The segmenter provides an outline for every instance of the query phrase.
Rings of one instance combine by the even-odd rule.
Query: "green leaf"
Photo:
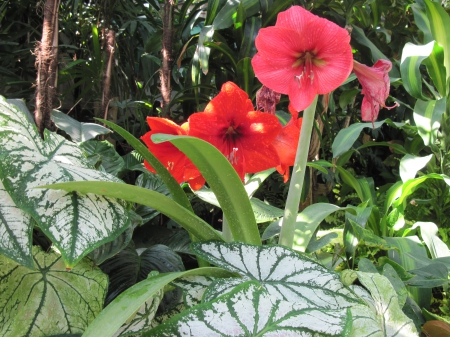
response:
[[[120,180],[109,174],[91,169],[82,151],[73,143],[56,134],[52,133],[47,130],[44,132],[45,140],[41,138],[34,124],[30,124],[24,115],[13,106],[7,104],[4,100],[0,99],[0,175],[5,189],[9,194],[16,205],[33,217],[41,229],[52,241],[60,251],[68,267],[73,267],[81,258],[100,245],[112,240],[125,230],[131,221],[124,201],[96,196],[39,189],[35,189],[37,186],[67,181],[94,180],[113,181],[118,183]]]
[[[406,154],[400,161],[399,171],[402,181],[405,182],[411,179],[415,178],[416,174],[420,170],[429,162],[433,155],[431,154],[427,156],[423,157],[418,157],[408,154]]]
[[[431,31],[434,38],[437,42],[444,50],[444,65],[446,69],[446,84],[450,77],[450,34],[448,34],[450,27],[450,17],[441,5],[442,4],[434,2],[427,0],[423,0],[425,4],[426,8],[427,16],[429,20]]]
[[[446,97],[447,93],[446,74],[445,67],[443,67],[445,55],[444,54],[444,50],[436,41],[434,44],[433,50],[429,56],[423,62],[426,66],[429,74],[432,80],[434,85],[441,96],[442,97]]]
[[[448,277],[449,271],[445,264],[440,262],[435,262],[431,261],[429,264],[423,267],[411,270],[409,272],[417,276],[406,282],[408,285],[417,287],[422,288],[430,288],[443,286],[447,286],[450,282]]]
[[[340,166],[336,166],[336,170],[338,171],[341,178],[343,182],[350,186],[357,192],[358,196],[362,202],[368,202],[369,206],[376,204],[376,195],[374,189],[374,184],[372,178],[363,178],[357,179],[348,171]]]
[[[240,47],[239,54],[239,59],[241,60],[245,58],[251,59],[255,55],[256,51],[255,43],[255,39],[258,34],[261,27],[261,18],[253,16],[246,19],[245,21],[244,34],[242,42]]]
[[[332,145],[333,158],[337,157],[349,150],[353,145],[359,136],[362,130],[367,127],[372,129],[372,123],[358,123],[350,125],[348,128],[341,129],[335,138]],[[373,122],[373,128],[376,129],[382,126],[384,123],[389,121],[389,124],[393,124],[398,127],[404,126],[404,123],[392,123],[389,119],[384,121]]]
[[[46,253],[33,246],[33,255],[37,270],[33,271],[25,267],[19,265],[0,255],[0,335],[6,337],[29,336],[47,336],[66,333],[82,333],[90,322],[100,313],[108,284],[107,277],[87,259],[83,259],[68,273],[61,256],[53,252]]]
[[[205,75],[208,73],[209,67],[209,62],[210,48],[205,46],[203,42],[211,42],[214,34],[214,27],[212,26],[205,26],[203,27],[202,27],[198,41],[196,53],[198,53],[198,59],[200,63],[200,67]]]
[[[266,13],[264,13],[262,18],[263,20],[262,27],[265,27],[272,23],[275,19],[279,12],[283,11],[285,9],[289,6],[293,4],[291,0],[277,0],[272,3],[272,4]]]
[[[353,317],[352,337],[363,336],[385,337],[404,336],[419,336],[413,321],[406,316],[401,309],[395,290],[388,279],[384,276],[378,274],[366,273],[357,271],[359,281],[371,293],[373,304],[369,303],[369,311],[366,306],[355,306],[350,309]]]
[[[239,86],[251,97],[252,93],[254,79],[255,77],[252,65],[251,64],[251,57],[247,57],[240,60],[237,65],[237,77]]]
[[[58,128],[64,131],[71,137],[72,141],[79,143],[92,139],[99,135],[107,134],[111,132],[110,130],[101,125],[93,123],[85,123],[79,122],[68,115],[57,110],[53,110],[52,113],[51,118],[55,124]]]
[[[254,244],[261,244],[259,233],[251,205],[248,196],[238,175],[228,160],[212,145],[200,139],[187,136],[175,136],[169,135],[157,134],[152,136],[152,140],[156,143],[166,141],[170,141],[179,149],[188,156],[200,171],[214,193],[220,205],[229,225],[234,240]]]
[[[127,131],[119,126],[111,122],[104,120],[98,119],[120,135],[148,162],[154,168],[165,184],[169,190],[174,200],[175,201],[187,209],[193,212],[192,207],[185,193],[178,183],[164,166],[148,149],[143,143]]]
[[[388,56],[387,58],[373,43],[369,38],[367,38],[362,28],[352,24],[352,39],[354,39],[360,44],[370,49],[370,51],[372,55],[372,60],[376,61],[380,59],[384,59],[388,60]]]
[[[249,17],[257,13],[260,9],[259,0],[244,0],[240,1],[236,0],[227,0],[225,5],[219,12],[215,18],[213,22],[213,26],[215,30],[225,29],[229,27],[234,23],[239,5],[242,3],[242,5],[245,10],[247,17]]]
[[[158,326],[142,336],[180,336],[188,333],[193,336],[261,336],[265,335],[292,336],[342,336],[346,334],[347,323],[351,318],[347,310],[318,309],[307,307],[301,304],[280,300],[273,299],[267,291],[260,288],[257,282],[245,282],[229,293],[211,302],[205,303],[192,308]]]
[[[192,248],[200,257],[215,265],[230,271],[239,273],[244,279],[237,279],[238,284],[244,280],[256,280],[273,296],[286,301],[303,303],[312,308],[343,309],[360,302],[355,295],[340,282],[339,274],[330,271],[309,257],[305,254],[301,254],[281,246],[272,245],[256,246],[236,242],[232,243],[208,242],[204,243],[193,243]],[[223,291],[218,292],[220,296]]]
[[[216,278],[206,276],[194,275],[180,278],[172,282],[172,286],[173,285],[181,289],[183,292],[184,303],[187,308],[189,308],[201,303],[204,293],[208,286],[210,286],[212,282],[216,280]]]
[[[34,222],[31,216],[23,211],[18,207],[16,205],[4,188],[3,184],[0,179],[0,253],[22,265],[34,270],[34,265],[31,252],[32,246],[32,238]]]
[[[208,42],[206,41],[203,43],[206,47],[219,51],[228,57],[228,58],[232,63],[235,69],[236,67],[237,69],[237,63],[238,61],[236,56],[234,52],[226,43],[222,42]]]
[[[422,95],[422,77],[419,69],[422,62],[425,59],[432,53],[434,45],[434,41],[433,41],[425,45],[415,45],[409,42],[403,48],[401,61],[400,68],[403,84],[407,92],[412,96],[418,99],[425,100],[429,99]]]
[[[187,271],[156,275],[151,277],[136,284],[121,294],[103,310],[87,328],[82,337],[98,337],[99,331],[101,331],[103,337],[112,337],[128,319],[132,319],[137,311],[150,299],[154,296],[159,294],[160,290],[172,281],[180,277],[191,275],[201,275],[221,277],[227,277],[231,275],[219,268],[203,267],[205,268],[194,269]],[[113,321],[110,317],[114,317]]]
[[[439,100],[431,100],[425,101],[418,99],[414,107],[414,112],[413,116],[420,136],[423,140],[425,146],[433,146],[437,140],[441,121],[444,113],[446,109],[446,100],[447,99],[443,98]]]
[[[360,225],[351,219],[347,219],[350,226],[353,234],[356,238],[358,240],[359,244],[363,244],[369,247],[375,247],[383,250],[396,249],[396,247],[388,244],[385,240],[374,234],[370,231],[364,228]]]
[[[114,147],[111,143],[107,141],[103,141],[89,140],[79,144],[80,148],[86,152],[88,158],[94,156],[99,156],[101,160],[101,166],[104,170],[106,172],[115,176],[118,176],[119,172],[121,172],[125,165],[123,159],[116,151]]]
[[[211,226],[191,212],[171,199],[161,194],[141,187],[118,183],[94,181],[84,182],[79,182],[63,183],[44,186],[42,188],[57,190],[59,189],[67,191],[76,191],[84,194],[91,193],[117,198],[131,202],[137,203],[151,207],[171,218],[197,238],[203,240],[223,240],[221,236]]]

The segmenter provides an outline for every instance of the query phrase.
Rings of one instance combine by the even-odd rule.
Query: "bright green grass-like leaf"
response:
[[[251,64],[251,57],[247,57],[240,60],[237,65],[237,71],[238,81],[237,81],[239,85],[250,97],[252,96],[253,84],[255,76],[254,73],[253,68]]]
[[[285,247],[272,245],[256,246],[236,242],[232,243],[208,242],[204,243],[193,243],[192,248],[200,257],[215,265],[240,274],[244,280],[254,280],[259,282],[272,296],[287,301],[304,303],[311,307],[334,309],[346,308],[360,302],[353,292],[344,286],[341,282],[338,274],[330,271],[306,255],[298,253]],[[242,282],[240,278],[237,283]],[[219,293],[224,293],[222,289]]]
[[[200,63],[200,67],[202,71],[205,75],[208,73],[209,69],[209,62],[210,48],[207,47],[202,43],[207,42],[211,42],[213,37],[214,31],[214,27],[212,26],[204,26],[201,30],[198,42],[196,53],[198,53],[198,58]]]
[[[101,125],[93,123],[85,123],[79,122],[66,114],[61,112],[57,110],[53,110],[51,117],[56,126],[60,129],[64,131],[71,137],[72,141],[79,143],[95,138],[96,136],[106,134],[111,132],[110,130]]]
[[[179,149],[188,156],[200,171],[214,193],[219,203],[226,218],[234,240],[245,242],[251,244],[261,244],[261,241],[255,218],[248,196],[238,175],[228,160],[221,154],[219,150],[212,145],[200,139],[187,136],[178,136],[158,134],[152,136],[152,140],[156,143],[164,141],[170,141]]]
[[[101,312],[107,287],[107,277],[86,258],[79,262],[71,271],[67,271],[61,256],[53,252],[47,254],[37,247],[33,247],[33,251],[36,270],[32,270],[19,265],[0,255],[0,335],[6,337],[29,336],[45,336],[82,333],[90,322]]]
[[[358,305],[351,308],[353,324],[351,337],[357,337],[362,336],[383,337],[406,336],[410,337],[419,336],[413,321],[404,314],[399,304],[396,293],[390,282],[385,276],[378,274],[360,272],[356,272],[359,280],[366,289],[371,293],[373,304],[367,303],[370,309],[365,306]]]
[[[419,157],[407,154],[400,160],[400,165],[399,169],[401,178],[403,182],[405,182],[416,177],[417,172],[423,168],[429,162],[433,155],[431,154],[427,156],[423,157]]]
[[[180,277],[191,275],[201,275],[221,277],[230,277],[230,273],[219,268],[203,267],[205,268],[193,269],[188,271],[162,274],[151,277],[136,284],[121,294],[102,311],[88,327],[83,334],[83,337],[98,337],[100,330],[102,337],[110,337],[114,335],[126,321],[133,318],[138,310],[152,297],[159,294],[160,290],[172,281]],[[114,320],[110,319],[114,316]]]
[[[427,58],[431,53],[433,51],[434,41],[433,41],[425,45],[415,45],[409,42],[403,48],[400,68],[403,84],[407,92],[415,98],[423,100],[427,100],[427,98],[422,95],[422,77],[419,69],[421,64],[423,60]]]
[[[424,141],[424,145],[429,146],[433,146],[437,139],[441,121],[444,113],[446,109],[446,100],[447,99],[443,98],[439,100],[431,100],[425,101],[418,99],[414,107],[414,120],[416,124],[419,134]]]
[[[123,201],[98,196],[37,189],[35,187],[58,182],[92,180],[121,182],[117,178],[104,172],[97,171],[91,168],[81,150],[73,143],[56,134],[52,133],[47,130],[44,133],[45,141],[41,138],[34,124],[30,124],[26,117],[13,106],[0,99],[0,175],[5,189],[17,206],[32,216],[42,230],[52,241],[60,251],[64,260],[69,267],[73,267],[81,258],[100,245],[112,240],[123,232],[130,222],[127,206]]]
[[[199,336],[314,336],[345,336],[351,317],[346,309],[335,310],[311,308],[299,303],[294,303],[274,298],[256,282],[245,282],[234,289],[229,293],[213,301],[196,306],[169,320],[142,336],[180,336],[184,335]]]
[[[423,61],[427,68],[429,74],[433,82],[433,84],[441,96],[442,97],[446,97],[448,90],[446,82],[446,69],[442,66],[445,61],[444,49],[436,42],[434,44],[433,50],[428,58]]]
[[[337,157],[349,150],[353,145],[359,136],[362,130],[367,127],[372,129],[372,123],[358,123],[351,125],[347,128],[340,130],[338,134],[334,140],[332,146],[333,158]],[[373,128],[375,129],[381,127],[387,121],[390,125],[394,125],[400,128],[405,124],[403,123],[394,123],[388,119],[384,121],[373,122]]]
[[[429,0],[424,0],[426,8],[427,16],[428,17],[431,31],[434,38],[437,42],[444,50],[444,65],[446,69],[446,84],[450,77],[450,35],[448,32],[450,28],[450,18],[448,14],[441,5],[440,3],[433,2]]]
[[[200,218],[171,199],[161,194],[141,187],[124,184],[109,182],[92,181],[84,182],[79,182],[63,183],[45,186],[41,187],[55,190],[76,191],[84,194],[93,193],[100,195],[112,197],[148,206],[153,208],[164,214],[175,221],[186,229],[186,230],[199,239],[204,240],[223,240],[221,236],[208,224]]]
[[[32,245],[33,220],[31,216],[23,211],[18,207],[16,205],[4,188],[3,184],[0,179],[0,253],[13,260],[31,269],[34,269],[34,265],[31,253]]]

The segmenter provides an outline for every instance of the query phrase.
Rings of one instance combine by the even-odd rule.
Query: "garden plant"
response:
[[[284,0],[133,1],[117,0],[82,1],[46,0],[41,15],[23,14],[35,6],[30,0],[0,3],[0,116],[0,336],[405,336],[450,336],[449,282],[450,150],[450,7],[447,1],[300,1]]]

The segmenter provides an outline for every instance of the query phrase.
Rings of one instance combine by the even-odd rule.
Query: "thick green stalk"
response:
[[[311,105],[304,110],[302,125],[295,161],[291,178],[281,230],[279,240],[279,244],[291,248],[293,247],[295,227],[295,224],[303,186],[304,179],[308,155],[317,102],[317,95],[311,104]]]

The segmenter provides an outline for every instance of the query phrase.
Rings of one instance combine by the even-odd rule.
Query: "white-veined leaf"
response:
[[[52,241],[60,251],[68,267],[73,267],[81,258],[100,245],[117,237],[130,224],[129,215],[124,202],[109,198],[92,194],[82,195],[77,193],[58,190],[36,189],[35,187],[59,182],[96,180],[121,182],[116,178],[109,174],[91,169],[81,150],[73,143],[58,135],[45,130],[44,134],[45,140],[40,137],[35,125],[29,123],[25,115],[12,105],[7,104],[4,99],[0,98],[0,176],[7,191],[17,206],[32,216],[42,230]]]
[[[300,303],[294,303],[278,299],[272,296],[256,282],[245,282],[237,287],[231,292],[211,302],[202,304],[185,311],[141,336],[206,336],[210,337],[239,336],[272,336],[299,337],[342,336],[346,334],[351,318],[346,309],[333,310],[312,308]]]
[[[200,303],[201,303],[205,291],[216,278],[208,276],[193,275],[180,278],[172,282],[172,284],[181,289],[183,292],[184,303],[186,307],[192,307]]]
[[[47,254],[37,247],[33,247],[33,257],[37,270],[31,270],[18,264],[0,255],[0,336],[7,337],[29,336],[34,337],[82,333],[103,308],[103,302],[108,284],[107,276],[94,266],[88,258],[84,259],[68,273],[60,255],[53,252]]]
[[[351,308],[353,323],[352,332],[351,337],[363,336],[382,337],[410,337],[419,336],[413,321],[404,314],[400,307],[396,292],[388,279],[383,275],[371,273],[357,272],[359,281],[370,291],[372,299],[367,302],[371,310],[366,306],[357,305]]]
[[[162,288],[159,291],[142,305],[133,317],[132,317],[115,333],[114,337],[134,335],[148,330],[151,328],[151,324],[162,298],[164,294]]]
[[[191,247],[200,257],[215,265],[230,271],[239,273],[243,277],[243,281],[250,279],[258,281],[271,295],[284,300],[307,303],[311,307],[315,307],[331,309],[345,308],[360,302],[359,298],[349,289],[343,285],[338,274],[330,271],[307,256],[281,246],[268,245],[256,246],[236,242],[232,243],[223,243],[212,241],[204,243],[193,243]]]
[[[32,243],[33,220],[30,215],[18,208],[5,189],[0,179],[0,253],[17,262],[33,270],[34,265],[31,253]]]

